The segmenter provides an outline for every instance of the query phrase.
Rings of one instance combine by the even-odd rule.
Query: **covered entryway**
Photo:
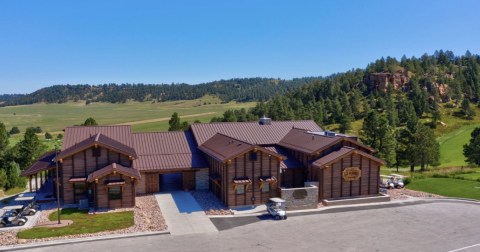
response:
[[[183,176],[181,172],[179,173],[172,173],[160,174],[159,180],[160,186],[160,192],[164,192],[179,191],[184,189],[183,186]]]

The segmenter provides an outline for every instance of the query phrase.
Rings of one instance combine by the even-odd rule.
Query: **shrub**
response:
[[[49,140],[53,138],[51,134],[48,132],[46,132],[45,135],[45,139],[48,139]]]
[[[405,177],[403,180],[405,186],[411,183],[411,178],[409,177]]]
[[[12,127],[12,128],[9,133],[11,135],[17,134],[21,132],[20,131],[18,127],[16,126]]]

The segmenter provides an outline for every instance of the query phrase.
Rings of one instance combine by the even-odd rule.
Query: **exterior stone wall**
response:
[[[317,208],[318,202],[318,194],[319,190],[317,186],[313,185],[307,185],[306,187],[298,188],[281,188],[281,198],[285,200],[286,204],[287,210],[300,209]]]
[[[195,189],[198,190],[208,190],[209,186],[208,182],[209,176],[209,174],[208,169],[199,169],[195,174]]]
[[[145,173],[139,173],[141,174],[141,178],[136,184],[136,192],[137,196],[139,194],[145,194],[145,175],[146,177]]]

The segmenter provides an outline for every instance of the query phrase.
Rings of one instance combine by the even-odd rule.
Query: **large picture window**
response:
[[[113,186],[108,188],[108,199],[111,200],[118,200],[122,198],[122,191],[120,186]]]

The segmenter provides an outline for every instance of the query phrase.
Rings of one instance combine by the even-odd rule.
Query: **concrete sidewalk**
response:
[[[172,235],[179,235],[199,233],[218,232],[218,231],[200,206],[189,192],[177,191],[157,194],[156,198],[168,226],[168,229]]]

